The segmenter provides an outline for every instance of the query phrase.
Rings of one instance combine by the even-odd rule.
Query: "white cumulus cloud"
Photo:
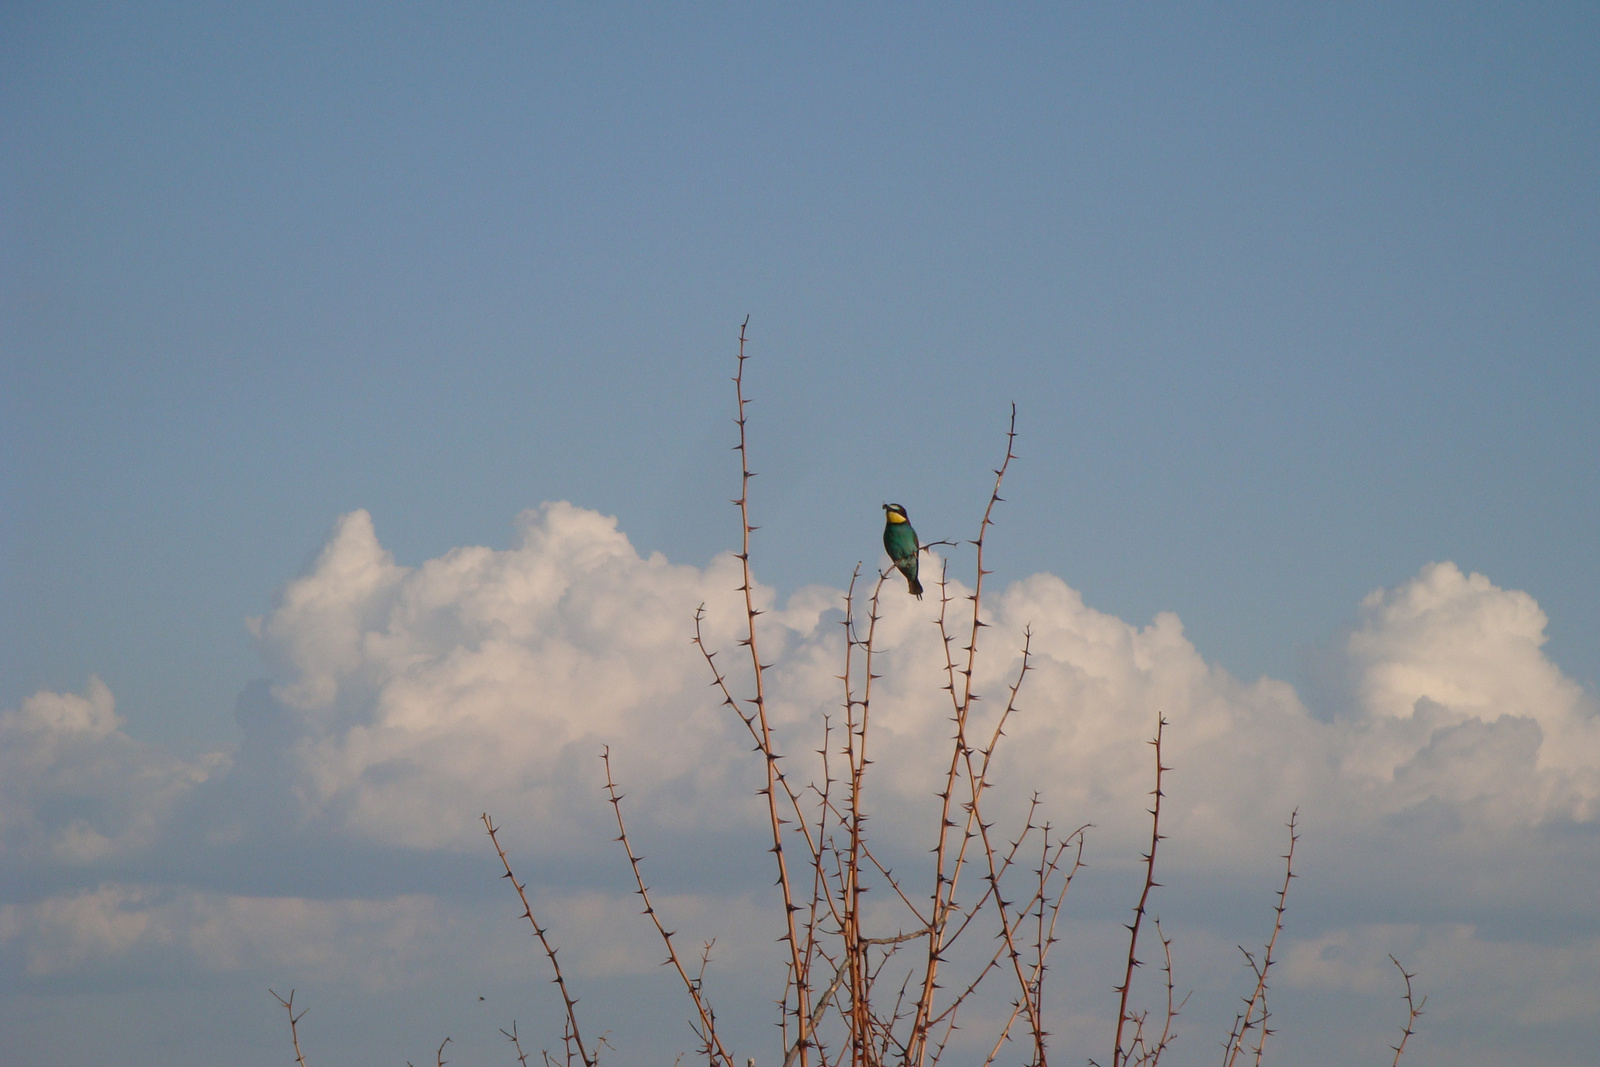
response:
[[[604,829],[596,753],[611,744],[644,818],[706,832],[751,818],[749,738],[707,684],[710,675],[690,641],[695,608],[706,604],[706,639],[736,687],[745,676],[736,560],[724,555],[702,569],[639,556],[609,518],[559,502],[522,515],[512,549],[462,548],[415,568],[400,567],[381,546],[364,511],[343,517],[313,568],[287,587],[276,610],[253,624],[276,677],[272,695],[296,732],[291,785],[307,814],[374,841],[415,847],[477,848],[475,816],[487,808],[533,822],[543,843],[572,845]],[[1532,598],[1446,564],[1433,564],[1397,589],[1375,592],[1333,659],[1350,695],[1346,711],[1330,722],[1311,716],[1290,684],[1265,678],[1248,684],[1207,662],[1169,612],[1141,627],[1092,609],[1060,578],[1040,574],[989,594],[977,671],[980,733],[1000,711],[1029,641],[1032,666],[1000,750],[999,804],[1040,788],[1055,818],[1131,828],[1141,820],[1151,771],[1147,741],[1160,714],[1168,718],[1172,830],[1226,854],[1252,847],[1297,805],[1381,817],[1431,804],[1447,806],[1474,826],[1593,820],[1600,791],[1600,729],[1592,701],[1542,653],[1545,619]],[[950,730],[946,667],[933,598],[914,602],[889,586],[878,626],[872,713],[879,833],[910,838],[921,832]],[[839,712],[842,591],[811,587],[780,606],[760,587],[762,657],[771,663],[768,700],[796,776],[815,771],[821,716]],[[958,632],[967,588],[952,584],[949,629]]]
[[[697,938],[717,936],[726,967],[758,969],[772,937],[762,926],[760,762],[690,639],[702,604],[704,638],[737,692],[747,692],[741,566],[727,554],[700,568],[639,555],[612,519],[563,502],[520,515],[512,548],[465,547],[408,568],[382,547],[367,512],[344,515],[316,560],[251,627],[272,677],[240,704],[246,738],[237,756],[182,761],[131,738],[98,679],[82,695],[39,693],[0,717],[0,849],[35,871],[80,871],[76,888],[38,893],[0,909],[0,937],[35,975],[61,975],[155,952],[204,971],[271,967],[372,986],[381,974],[416,970],[470,942],[485,962],[505,951],[446,889],[395,886],[398,853],[420,865],[489,856],[478,813],[499,817],[547,922],[568,933],[573,973],[596,979],[654,971],[661,953],[637,915],[620,861],[597,753],[611,746],[639,852],[666,841],[692,886],[659,879],[660,900]],[[1472,923],[1470,910],[1511,900],[1571,923],[1570,879],[1599,877],[1600,725],[1593,699],[1543,654],[1546,620],[1532,597],[1444,562],[1363,600],[1356,623],[1322,654],[1322,674],[1334,681],[1335,712],[1313,715],[1287,681],[1241,681],[1205,659],[1170,612],[1139,625],[1093,609],[1062,578],[1042,573],[987,592],[976,673],[978,737],[996,722],[1029,646],[1030,668],[998,752],[990,816],[1007,824],[1035,788],[1058,826],[1094,822],[1090,856],[1131,857],[1144,843],[1156,717],[1169,719],[1165,862],[1267,902],[1285,817],[1301,809],[1308,859],[1333,886],[1395,916],[1330,917],[1288,934],[1283,976],[1292,988],[1392,993],[1387,952],[1405,950],[1409,967],[1445,973],[1474,1004],[1505,996],[1519,1018],[1571,1020],[1596,979],[1593,928],[1556,949]],[[871,834],[913,874],[932,838],[952,713],[936,586],[921,603],[886,585],[873,660]],[[769,708],[795,779],[816,774],[821,716],[842,714],[842,590],[812,586],[779,603],[770,589],[755,588]],[[207,847],[238,865],[263,848],[289,867],[329,840],[356,864],[386,855],[384,874],[348,891],[325,872],[315,888],[251,891],[248,874],[206,868]],[[169,882],[95,876],[96,863],[148,853],[156,865],[181,854],[187,866]],[[1507,965],[1524,949],[1560,976],[1543,1008],[1508,987],[1541,972]],[[965,645],[966,586],[949,586],[950,648]],[[718,853],[750,844],[759,877],[724,873]],[[1193,934],[1217,960],[1238,932]],[[199,876],[246,882],[229,888],[195,884]]]
[[[1464,574],[1452,563],[1432,563],[1397,589],[1376,591],[1363,600],[1361,621],[1346,638],[1344,670],[1357,708],[1344,725],[1349,734],[1340,769],[1350,780],[1390,786],[1394,796],[1415,802],[1430,798],[1485,809],[1502,820],[1525,822],[1554,818],[1593,821],[1600,796],[1600,723],[1592,700],[1542,653],[1547,619],[1528,593],[1498,588],[1481,574]]]

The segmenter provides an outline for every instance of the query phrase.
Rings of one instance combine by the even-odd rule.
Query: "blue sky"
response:
[[[1600,669],[1600,419],[1600,15],[1589,5],[710,6],[10,4],[0,20],[0,705],[19,710],[41,691],[95,704],[91,676],[108,687],[128,740],[182,762],[239,749],[253,680],[291,687],[313,668],[245,623],[280,609],[287,583],[312,569],[341,516],[364,508],[398,566],[417,567],[465,545],[518,550],[517,514],[551,500],[612,517],[638,553],[701,569],[734,544],[729,382],[739,323],[749,314],[762,580],[780,600],[875,561],[882,500],[904,501],[925,539],[967,537],[1013,400],[1022,436],[996,543],[1000,584],[1053,574],[1095,611],[1139,628],[1172,611],[1200,660],[1245,682],[1281,678],[1315,721],[1336,721],[1354,699],[1338,680],[1384,659],[1351,637],[1394,630],[1363,597],[1425,587],[1494,600],[1470,575],[1543,610],[1546,660],[1590,716]],[[221,887],[159,872],[185,831],[161,823],[138,872],[37,861],[6,890],[16,907],[108,884]],[[11,998],[105,997],[107,1018],[136,1016],[132,958],[11,986]],[[1593,817],[1568,814],[1581,858],[1594,860]],[[333,895],[313,872],[269,891]],[[226,892],[267,893],[241,874]]]

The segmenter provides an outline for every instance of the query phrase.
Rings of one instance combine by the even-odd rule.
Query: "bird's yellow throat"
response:
[[[908,520],[906,517],[898,513],[890,511],[886,513],[888,522],[892,524],[905,524]]]

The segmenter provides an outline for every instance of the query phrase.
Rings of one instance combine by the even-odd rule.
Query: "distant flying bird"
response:
[[[907,579],[909,591],[920,600],[923,594],[923,588],[917,578],[919,565],[918,555],[920,547],[917,534],[909,522],[905,508],[899,504],[883,504],[886,515],[886,524],[883,536],[884,547],[894,564]]]

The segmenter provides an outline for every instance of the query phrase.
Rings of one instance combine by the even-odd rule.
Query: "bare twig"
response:
[[[1161,757],[1163,733],[1168,721],[1159,716],[1157,733],[1150,743],[1155,749],[1156,768],[1153,807],[1148,811],[1152,818],[1151,840],[1148,852],[1144,855],[1146,876],[1139,900],[1135,909],[1133,922],[1126,925],[1130,933],[1126,965],[1122,985],[1115,990],[1119,995],[1119,1020],[1117,1025],[1112,1067],[1122,1067],[1127,1061],[1128,1053],[1123,1044],[1123,1036],[1126,1023],[1130,1020],[1128,1004],[1134,971],[1142,963],[1137,958],[1138,937],[1151,892],[1158,887],[1154,874],[1158,843],[1164,838],[1160,833],[1161,802],[1164,795],[1162,787],[1163,775],[1169,768],[1162,764]]]
[[[1244,1012],[1237,1017],[1226,1046],[1224,1067],[1233,1067],[1244,1050],[1245,1038],[1252,1027],[1260,1027],[1254,1052],[1259,1064],[1266,1038],[1272,1033],[1268,1025],[1269,1013],[1267,1009],[1268,973],[1274,960],[1273,953],[1277,939],[1282,930],[1288,887],[1295,875],[1293,871],[1293,858],[1297,839],[1297,808],[1288,822],[1289,836],[1289,849],[1283,857],[1285,864],[1285,875],[1275,908],[1274,927],[1259,964],[1254,955],[1240,947],[1256,979],[1255,987],[1249,997],[1244,999],[1246,1006]]]
[[[741,709],[728,681],[715,664],[717,654],[704,643],[703,628],[705,612],[703,603],[697,610],[694,617],[695,631],[693,642],[700,651],[713,676],[711,685],[719,689],[723,697],[723,705],[732,709],[751,735],[757,752],[768,753],[766,745],[770,743],[770,735],[765,732],[756,711],[747,713]],[[776,784],[785,795],[795,817],[793,821],[805,841],[812,865],[821,864],[825,845],[815,837],[805,815],[800,793],[779,768],[776,772]],[[775,766],[779,757],[774,754],[767,760]],[[836,913],[832,917],[836,923],[842,923],[842,916]],[[781,824],[791,821],[780,817],[777,821]]]
[[[944,936],[974,822],[982,826],[978,811],[979,787],[970,782],[967,831],[951,865],[949,835],[955,825],[950,816],[957,781],[963,766],[968,766],[967,720],[976,697],[973,687],[980,628],[986,625],[981,619],[981,597],[986,571],[983,564],[985,544],[994,506],[1001,501],[1000,490],[1014,452],[1016,408],[1012,405],[1005,458],[995,472],[995,484],[984,512],[977,538],[972,542],[976,549],[976,577],[971,595],[972,619],[959,695],[954,662],[944,621],[950,600],[946,579],[941,575],[941,602],[938,623],[945,644],[947,663],[947,687],[952,700],[955,729],[950,763],[940,797],[942,808],[934,855],[935,877],[927,952],[909,1047],[908,1062],[916,1067],[923,1067],[927,1053],[927,1042],[939,967],[947,947]]]
[[[813,1007],[812,1030],[816,1029],[829,1005],[845,981],[848,968],[848,961],[844,961],[836,968],[834,976],[829,985],[817,999]],[[917,930],[889,937],[863,939],[863,945],[884,946],[898,945],[925,936],[926,930]],[[800,1055],[801,1045],[797,1042],[788,1048],[782,1067],[791,1067]]]
[[[763,793],[767,799],[774,858],[778,868],[778,882],[785,908],[786,939],[790,949],[790,965],[794,970],[796,1001],[794,1011],[799,1040],[802,1046],[801,1067],[807,1063],[804,1049],[809,1027],[808,985],[795,916],[799,908],[794,902],[794,893],[783,847],[782,820],[779,813],[777,786],[779,756],[774,748],[765,697],[765,665],[761,662],[757,643],[756,618],[762,612],[754,606],[754,584],[750,561],[751,534],[758,528],[751,524],[749,516],[749,484],[755,473],[750,470],[746,428],[746,399],[743,388],[747,318],[740,328],[738,368],[735,378],[739,435],[738,446],[742,470],[740,496],[735,502],[741,512],[742,546],[738,555],[742,568],[742,586],[746,606],[747,636],[742,642],[749,650],[752,668],[754,718],[758,722],[767,780]]]
[[[526,1067],[528,1056],[520,1044],[517,1028],[517,1023],[514,1019],[510,1032],[502,1028],[500,1031],[513,1046],[517,1054],[517,1058],[521,1067]]]
[[[1190,994],[1176,1001],[1171,952],[1172,939],[1167,937],[1157,918],[1155,924],[1163,949],[1163,972],[1165,976],[1166,996],[1163,1027],[1156,1044],[1141,1056],[1138,1062],[1147,1067],[1155,1067],[1164,1051],[1176,1036],[1171,1024],[1178,1017]]]
[[[641,857],[635,854],[628,837],[620,806],[623,796],[618,790],[612,773],[608,745],[601,754],[606,774],[606,787],[619,830],[618,842],[622,844],[627,855],[635,878],[637,893],[643,902],[643,910],[655,926],[668,952],[666,963],[675,968],[696,1009],[700,1022],[698,1033],[704,1043],[704,1051],[713,1064],[721,1063],[732,1067],[733,1061],[716,1033],[714,1016],[699,981],[690,977],[671,941],[675,933],[666,929],[651,901],[648,888],[642,878]]]
[[[298,1023],[308,1009],[302,1009],[297,1015],[293,1006],[295,992],[292,988],[289,996],[286,1000],[269,988],[269,992],[284,1007],[288,1016],[291,1028],[291,1035],[297,1063],[302,1067],[307,1067],[298,1042]]]
[[[557,951],[548,938],[546,929],[534,918],[526,892],[526,885],[518,881],[510,867],[506,852],[497,839],[498,830],[487,813],[482,813],[481,819],[504,868],[503,877],[510,880],[524,908],[523,917],[528,921],[551,964],[554,974],[553,982],[557,985],[562,997],[566,1013],[565,1041],[571,1046],[575,1045],[583,1067],[594,1067],[598,1062],[597,1054],[591,1056],[582,1038],[576,1014],[576,1001],[570,993],[559,965]]]
[[[1034,1063],[1042,1065],[1045,1061],[1045,1040],[1047,1036],[1039,1010],[1034,982],[1024,973],[1021,953],[1017,945],[1009,904],[1000,891],[1001,869],[997,869],[995,848],[989,837],[989,825],[984,823],[979,812],[981,797],[986,787],[989,763],[1007,720],[1014,710],[1016,697],[1031,666],[1031,628],[1025,632],[1021,667],[1007,703],[982,754],[980,766],[975,770],[970,746],[963,754],[969,788],[967,841],[972,839],[972,830],[976,829],[987,865],[990,891],[1000,920],[1001,934],[1019,989],[1020,1001],[1034,1040]],[[1018,923],[1031,909],[1025,908],[1018,915]],[[1043,885],[1038,892],[1043,897]],[[976,643],[976,629],[972,639]],[[1047,877],[1041,869],[1041,878]]]
[[[1404,1025],[1400,1042],[1392,1047],[1395,1052],[1393,1067],[1397,1067],[1411,1036],[1415,1033],[1414,1026],[1417,1019],[1424,1013],[1422,1009],[1426,1003],[1426,995],[1419,1001],[1414,999],[1412,983],[1412,979],[1416,977],[1415,973],[1408,973],[1395,956],[1389,955],[1391,960],[1400,972],[1405,984],[1404,999],[1408,1008],[1408,1017]]]
[[[856,639],[853,604],[847,606],[846,628],[845,703],[847,729],[845,752],[850,771],[847,817],[842,828],[846,834],[847,852],[843,858],[844,880],[841,889],[844,917],[841,928],[850,999],[851,1060],[853,1067],[859,1067],[868,1056],[868,1046],[874,1026],[870,1006],[867,946],[875,942],[863,934],[861,924],[861,862],[865,845],[863,802],[864,779],[869,761],[866,756],[877,621],[884,579],[881,575],[869,602],[867,635],[864,641]],[[863,649],[865,678],[860,699],[853,698],[851,681],[852,651],[858,645]]]
[[[1189,993],[1180,1000],[1175,997],[1171,947],[1173,939],[1167,938],[1158,918],[1155,924],[1163,952],[1163,973],[1165,977],[1166,998],[1161,1032],[1152,1043],[1145,1028],[1149,1015],[1148,1011],[1130,1012],[1127,1018],[1134,1023],[1134,1033],[1129,1042],[1123,1062],[1134,1067],[1158,1067],[1160,1059],[1176,1037],[1172,1025],[1189,998]],[[1089,1060],[1091,1067],[1097,1067],[1096,1061]]]

